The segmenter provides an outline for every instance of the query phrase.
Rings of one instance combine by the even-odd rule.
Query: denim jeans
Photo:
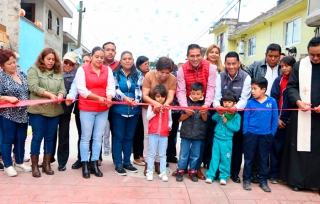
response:
[[[105,130],[106,124],[108,119],[108,115],[109,111],[98,112],[80,111],[81,130],[82,134],[81,137],[80,146],[81,162],[85,162],[89,160],[89,148],[91,136],[93,141],[92,144],[92,152],[91,161],[98,161],[102,145],[102,140],[103,134]]]
[[[154,163],[156,154],[158,149],[159,156],[160,160],[160,171],[161,173],[166,171],[166,152],[168,144],[168,137],[166,136],[161,136],[157,134],[150,134],[149,137],[149,149],[148,162],[149,164],[153,164]],[[149,171],[153,172],[153,165],[148,165],[148,171]]]
[[[14,149],[13,150],[15,157],[15,162],[18,164],[22,164],[23,162],[25,151],[25,142],[27,135],[28,123],[17,123],[10,120],[4,117],[2,117],[1,125],[1,129],[3,129],[2,144],[2,154],[4,165],[6,168],[12,166],[12,159],[11,155],[12,149],[12,145],[14,145]]]
[[[2,150],[1,152],[2,138],[2,134],[3,136],[2,129],[2,125],[1,124],[3,124],[2,119],[3,117],[0,115],[0,156],[2,156],[2,152],[1,154]]]
[[[116,168],[131,164],[130,160],[130,156],[132,152],[132,148],[133,138],[139,117],[139,114],[135,115],[131,117],[125,117],[120,114],[113,112],[112,111],[113,131],[113,142],[112,149],[114,161]],[[123,157],[122,159],[122,155],[123,153]]]
[[[256,152],[258,153],[259,163],[259,183],[261,184],[265,184],[267,183],[268,175],[268,168],[267,164],[269,159],[269,155],[271,151],[272,147],[273,136],[271,134],[265,135],[259,135],[249,132],[248,132],[244,134],[243,143],[244,160],[243,179],[244,182],[247,181],[251,182],[251,178],[250,174],[251,174],[252,163]]]
[[[54,153],[53,152],[53,141],[57,128],[59,120],[59,116],[52,117],[48,117],[38,114],[33,114],[29,113],[29,121],[32,128],[33,135],[31,143],[31,155],[39,155],[40,153],[40,148],[42,140],[43,138],[44,140],[44,154]]]
[[[199,159],[201,150],[201,146],[203,142],[203,140],[191,139],[181,138],[180,151],[180,155],[178,163],[178,170],[185,170],[188,165],[188,159],[189,157],[190,170],[196,170],[196,166]]]

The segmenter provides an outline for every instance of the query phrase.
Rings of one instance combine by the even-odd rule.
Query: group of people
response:
[[[69,155],[69,134],[71,113],[74,112],[79,136],[78,147],[78,160],[72,165],[72,169],[82,168],[82,178],[90,178],[90,174],[100,177],[104,176],[100,169],[103,151],[105,155],[112,153],[116,173],[120,175],[139,171],[131,164],[130,157],[133,149],[133,164],[145,166],[144,174],[149,182],[153,180],[155,172],[162,181],[169,181],[166,172],[167,162],[178,163],[178,168],[173,174],[178,182],[182,181],[186,172],[190,181],[197,182],[199,178],[209,184],[218,178],[221,185],[226,185],[228,178],[237,183],[241,182],[239,175],[244,153],[243,186],[244,190],[251,190],[251,183],[257,183],[266,193],[271,191],[268,182],[275,184],[281,181],[289,185],[296,191],[307,188],[320,188],[320,181],[316,174],[320,169],[317,155],[320,150],[317,135],[317,122],[320,118],[320,93],[317,85],[320,78],[320,37],[314,37],[308,44],[308,56],[297,63],[292,56],[285,56],[280,61],[281,47],[273,42],[266,48],[265,59],[255,62],[244,70],[237,52],[230,52],[225,55],[224,66],[220,57],[221,52],[217,45],[208,46],[204,60],[198,44],[189,45],[187,51],[187,61],[179,69],[169,57],[159,57],[154,70],[149,71],[149,59],[142,55],[135,61],[132,53],[128,51],[121,52],[120,61],[115,60],[116,48],[115,43],[107,42],[101,47],[94,47],[90,55],[83,56],[83,64],[77,69],[78,56],[71,52],[66,53],[61,61],[55,50],[51,48],[45,48],[40,54],[34,66],[29,69],[27,75],[17,69],[16,58],[13,52],[6,50],[0,50],[0,65],[3,70],[0,74],[0,102],[16,103],[20,100],[37,100],[50,99],[56,101],[35,105],[0,109],[0,144],[5,173],[9,176],[17,176],[16,167],[31,173],[33,177],[40,177],[39,162],[40,146],[43,139],[44,156],[41,166],[42,172],[50,175],[54,174],[50,164],[54,161],[57,147],[58,171],[65,171]],[[27,134],[28,123],[32,126],[31,157],[31,168],[23,163],[25,142]],[[179,158],[176,154],[176,142],[178,127],[181,121],[180,136],[181,140]],[[201,171],[201,163],[208,169],[205,176]],[[144,106],[137,105],[142,102],[148,104]],[[15,158],[13,163],[12,152]],[[110,143],[110,131],[112,136]]]

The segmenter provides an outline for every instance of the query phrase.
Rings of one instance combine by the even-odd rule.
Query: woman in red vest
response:
[[[111,105],[104,102],[111,101],[115,94],[115,85],[112,70],[107,66],[103,64],[104,58],[104,50],[100,47],[94,47],[91,53],[91,60],[89,64],[79,67],[75,78],[77,87],[79,94],[79,104],[81,127],[82,134],[80,144],[80,150],[82,166],[82,174],[84,178],[90,178],[90,174],[88,165],[89,149],[89,143],[92,135],[93,140],[92,147],[92,153],[90,171],[98,177],[102,177],[103,175],[99,169],[97,163],[99,156],[102,142],[102,138],[107,122],[109,109]],[[102,103],[92,102],[94,101],[99,101]]]

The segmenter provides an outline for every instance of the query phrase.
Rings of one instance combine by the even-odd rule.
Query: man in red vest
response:
[[[216,68],[216,67],[206,60],[202,59],[201,49],[199,45],[195,44],[189,44],[187,51],[187,57],[188,61],[184,64],[182,66],[178,71],[177,76],[177,98],[180,105],[184,107],[188,107],[187,102],[187,98],[189,98],[191,90],[190,89],[192,83],[199,82],[204,86],[204,91],[205,103],[202,107],[206,108],[210,107],[214,99],[215,95]],[[202,174],[201,169],[202,158],[204,146],[202,141],[200,156],[196,166],[198,179],[204,180],[205,176]],[[192,114],[194,112],[193,109],[189,109],[184,111],[188,114]]]
[[[105,61],[104,61],[106,65],[110,67],[113,71],[119,63],[119,61],[115,60],[116,51],[116,47],[114,43],[112,42],[107,42],[103,44],[102,48],[104,49]]]

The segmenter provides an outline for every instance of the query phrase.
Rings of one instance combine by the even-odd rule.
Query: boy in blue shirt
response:
[[[214,179],[216,175],[216,172],[219,167],[220,177],[220,185],[226,185],[227,180],[230,175],[230,169],[233,143],[232,139],[234,135],[234,133],[240,130],[241,116],[237,112],[232,114],[227,112],[221,115],[217,112],[212,116],[212,120],[213,120],[217,123],[215,127],[214,139],[212,151],[212,156],[209,169],[206,173],[207,178],[205,182],[211,184]],[[232,107],[236,104],[236,100],[235,96],[231,93],[226,93],[222,98],[223,107],[227,110]]]
[[[249,100],[246,106],[244,114],[243,131],[244,135],[243,142],[244,162],[243,179],[243,188],[246,190],[251,190],[251,176],[250,176],[252,164],[256,150],[257,150],[259,161],[259,186],[266,192],[272,192],[267,183],[268,175],[268,169],[267,164],[270,152],[271,152],[272,146],[273,137],[277,131],[278,123],[278,113],[276,100],[265,94],[268,85],[268,81],[263,77],[259,77],[252,79],[251,84],[252,91],[251,91],[253,98]]]

